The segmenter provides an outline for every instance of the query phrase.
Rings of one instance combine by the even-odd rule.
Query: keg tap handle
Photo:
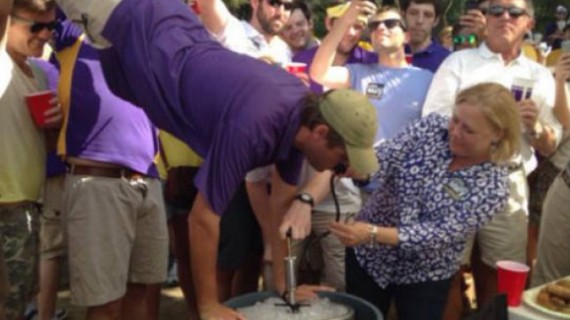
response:
[[[297,284],[296,281],[295,267],[295,263],[296,257],[292,255],[292,230],[293,229],[289,228],[286,234],[287,246],[287,255],[285,258],[286,282],[286,302],[291,308],[293,312],[298,311],[299,307],[295,297]]]

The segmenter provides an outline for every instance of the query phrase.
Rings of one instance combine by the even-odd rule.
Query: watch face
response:
[[[314,201],[311,195],[310,195],[306,193],[299,193],[301,194],[297,194],[296,199],[300,200],[301,202],[306,203],[312,206],[314,205]]]

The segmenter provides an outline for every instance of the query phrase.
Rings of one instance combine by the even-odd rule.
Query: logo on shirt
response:
[[[458,178],[454,178],[447,184],[443,186],[445,190],[452,198],[456,200],[460,199],[468,193],[468,189],[465,183],[462,179]]]
[[[366,89],[365,93],[368,98],[373,99],[380,99],[382,96],[384,88],[384,84],[374,83],[369,83]]]

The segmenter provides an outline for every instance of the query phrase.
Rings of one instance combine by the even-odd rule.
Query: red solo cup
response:
[[[413,59],[413,54],[406,53],[405,55],[405,59],[408,65],[412,65]]]
[[[197,0],[191,0],[191,8],[194,12],[195,14],[200,15],[201,11]]]
[[[302,73],[306,73],[307,69],[307,64],[303,63],[296,62],[292,62],[285,65],[285,69],[290,73],[293,74]]]
[[[520,306],[522,294],[524,290],[528,273],[530,269],[527,265],[513,261],[504,260],[497,262],[498,286],[498,293],[507,293],[507,300],[510,307]]]
[[[47,90],[28,95],[25,99],[26,103],[34,121],[38,127],[44,127],[45,125],[46,118],[44,114],[46,111],[52,108],[50,101],[54,96],[54,92]]]

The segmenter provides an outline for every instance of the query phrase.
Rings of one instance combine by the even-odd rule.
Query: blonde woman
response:
[[[508,169],[502,164],[518,151],[521,131],[518,110],[510,92],[498,84],[481,84],[465,90],[458,95],[451,119],[440,115],[433,114],[414,123],[394,138],[378,146],[377,151],[380,169],[371,179],[381,185],[364,206],[354,223],[332,223],[331,230],[348,248],[346,261],[347,291],[368,300],[381,309],[386,317],[390,299],[395,298],[398,319],[441,319],[447,299],[452,277],[458,271],[460,258],[468,236],[486,223],[506,205],[508,197]]]

